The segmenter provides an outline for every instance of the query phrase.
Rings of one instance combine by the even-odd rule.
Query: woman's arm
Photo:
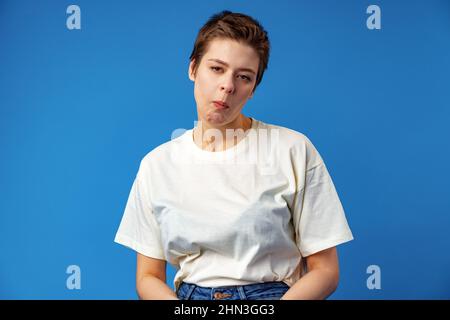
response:
[[[316,300],[321,299],[325,299],[335,291],[337,287],[339,279],[339,266],[336,246],[328,249],[318,252],[307,257],[306,258],[308,272],[297,281],[283,296],[280,300],[299,300],[312,299]]]
[[[139,298],[143,300],[179,300],[173,290],[165,283],[166,279],[166,261],[158,259],[147,257],[138,253],[137,254],[136,288]]]

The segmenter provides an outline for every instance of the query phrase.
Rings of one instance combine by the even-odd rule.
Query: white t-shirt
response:
[[[208,287],[239,285],[272,281],[282,281],[291,286],[300,278],[304,271],[302,258],[353,239],[340,201],[331,178],[321,157],[309,139],[301,133],[284,127],[264,123],[252,118],[252,126],[243,139],[234,147],[218,152],[204,151],[193,142],[193,129],[188,130],[180,136],[155,148],[142,159],[127,202],[123,217],[114,240],[146,256],[169,261],[177,270],[173,284],[177,290],[182,281]]]

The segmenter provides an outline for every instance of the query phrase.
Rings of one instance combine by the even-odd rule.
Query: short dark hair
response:
[[[190,56],[190,60],[194,61],[193,66],[193,71],[195,75],[202,58],[206,52],[209,44],[212,40],[217,38],[222,39],[231,39],[248,45],[256,51],[259,57],[259,64],[254,91],[261,81],[264,73],[268,66],[270,50],[270,44],[267,32],[257,20],[247,15],[240,13],[235,13],[225,10],[213,15],[200,30],[195,41],[194,47]]]

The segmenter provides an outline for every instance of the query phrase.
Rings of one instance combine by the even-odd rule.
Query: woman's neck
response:
[[[205,122],[199,120],[197,125],[193,131],[193,138],[196,145],[203,150],[214,152],[223,151],[236,145],[244,138],[248,129],[252,128],[252,119],[241,114],[233,123],[225,126],[212,126]]]

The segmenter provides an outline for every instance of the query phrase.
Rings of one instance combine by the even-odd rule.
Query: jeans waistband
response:
[[[209,298],[214,299],[241,299],[239,300],[255,299],[274,296],[279,297],[290,288],[286,283],[279,281],[275,281],[249,284],[245,285],[234,285],[214,287],[207,287],[199,286],[195,284],[187,283],[183,281],[178,288],[177,295],[182,291],[182,296],[187,299],[191,299],[191,295],[195,298],[201,297],[207,299]]]

